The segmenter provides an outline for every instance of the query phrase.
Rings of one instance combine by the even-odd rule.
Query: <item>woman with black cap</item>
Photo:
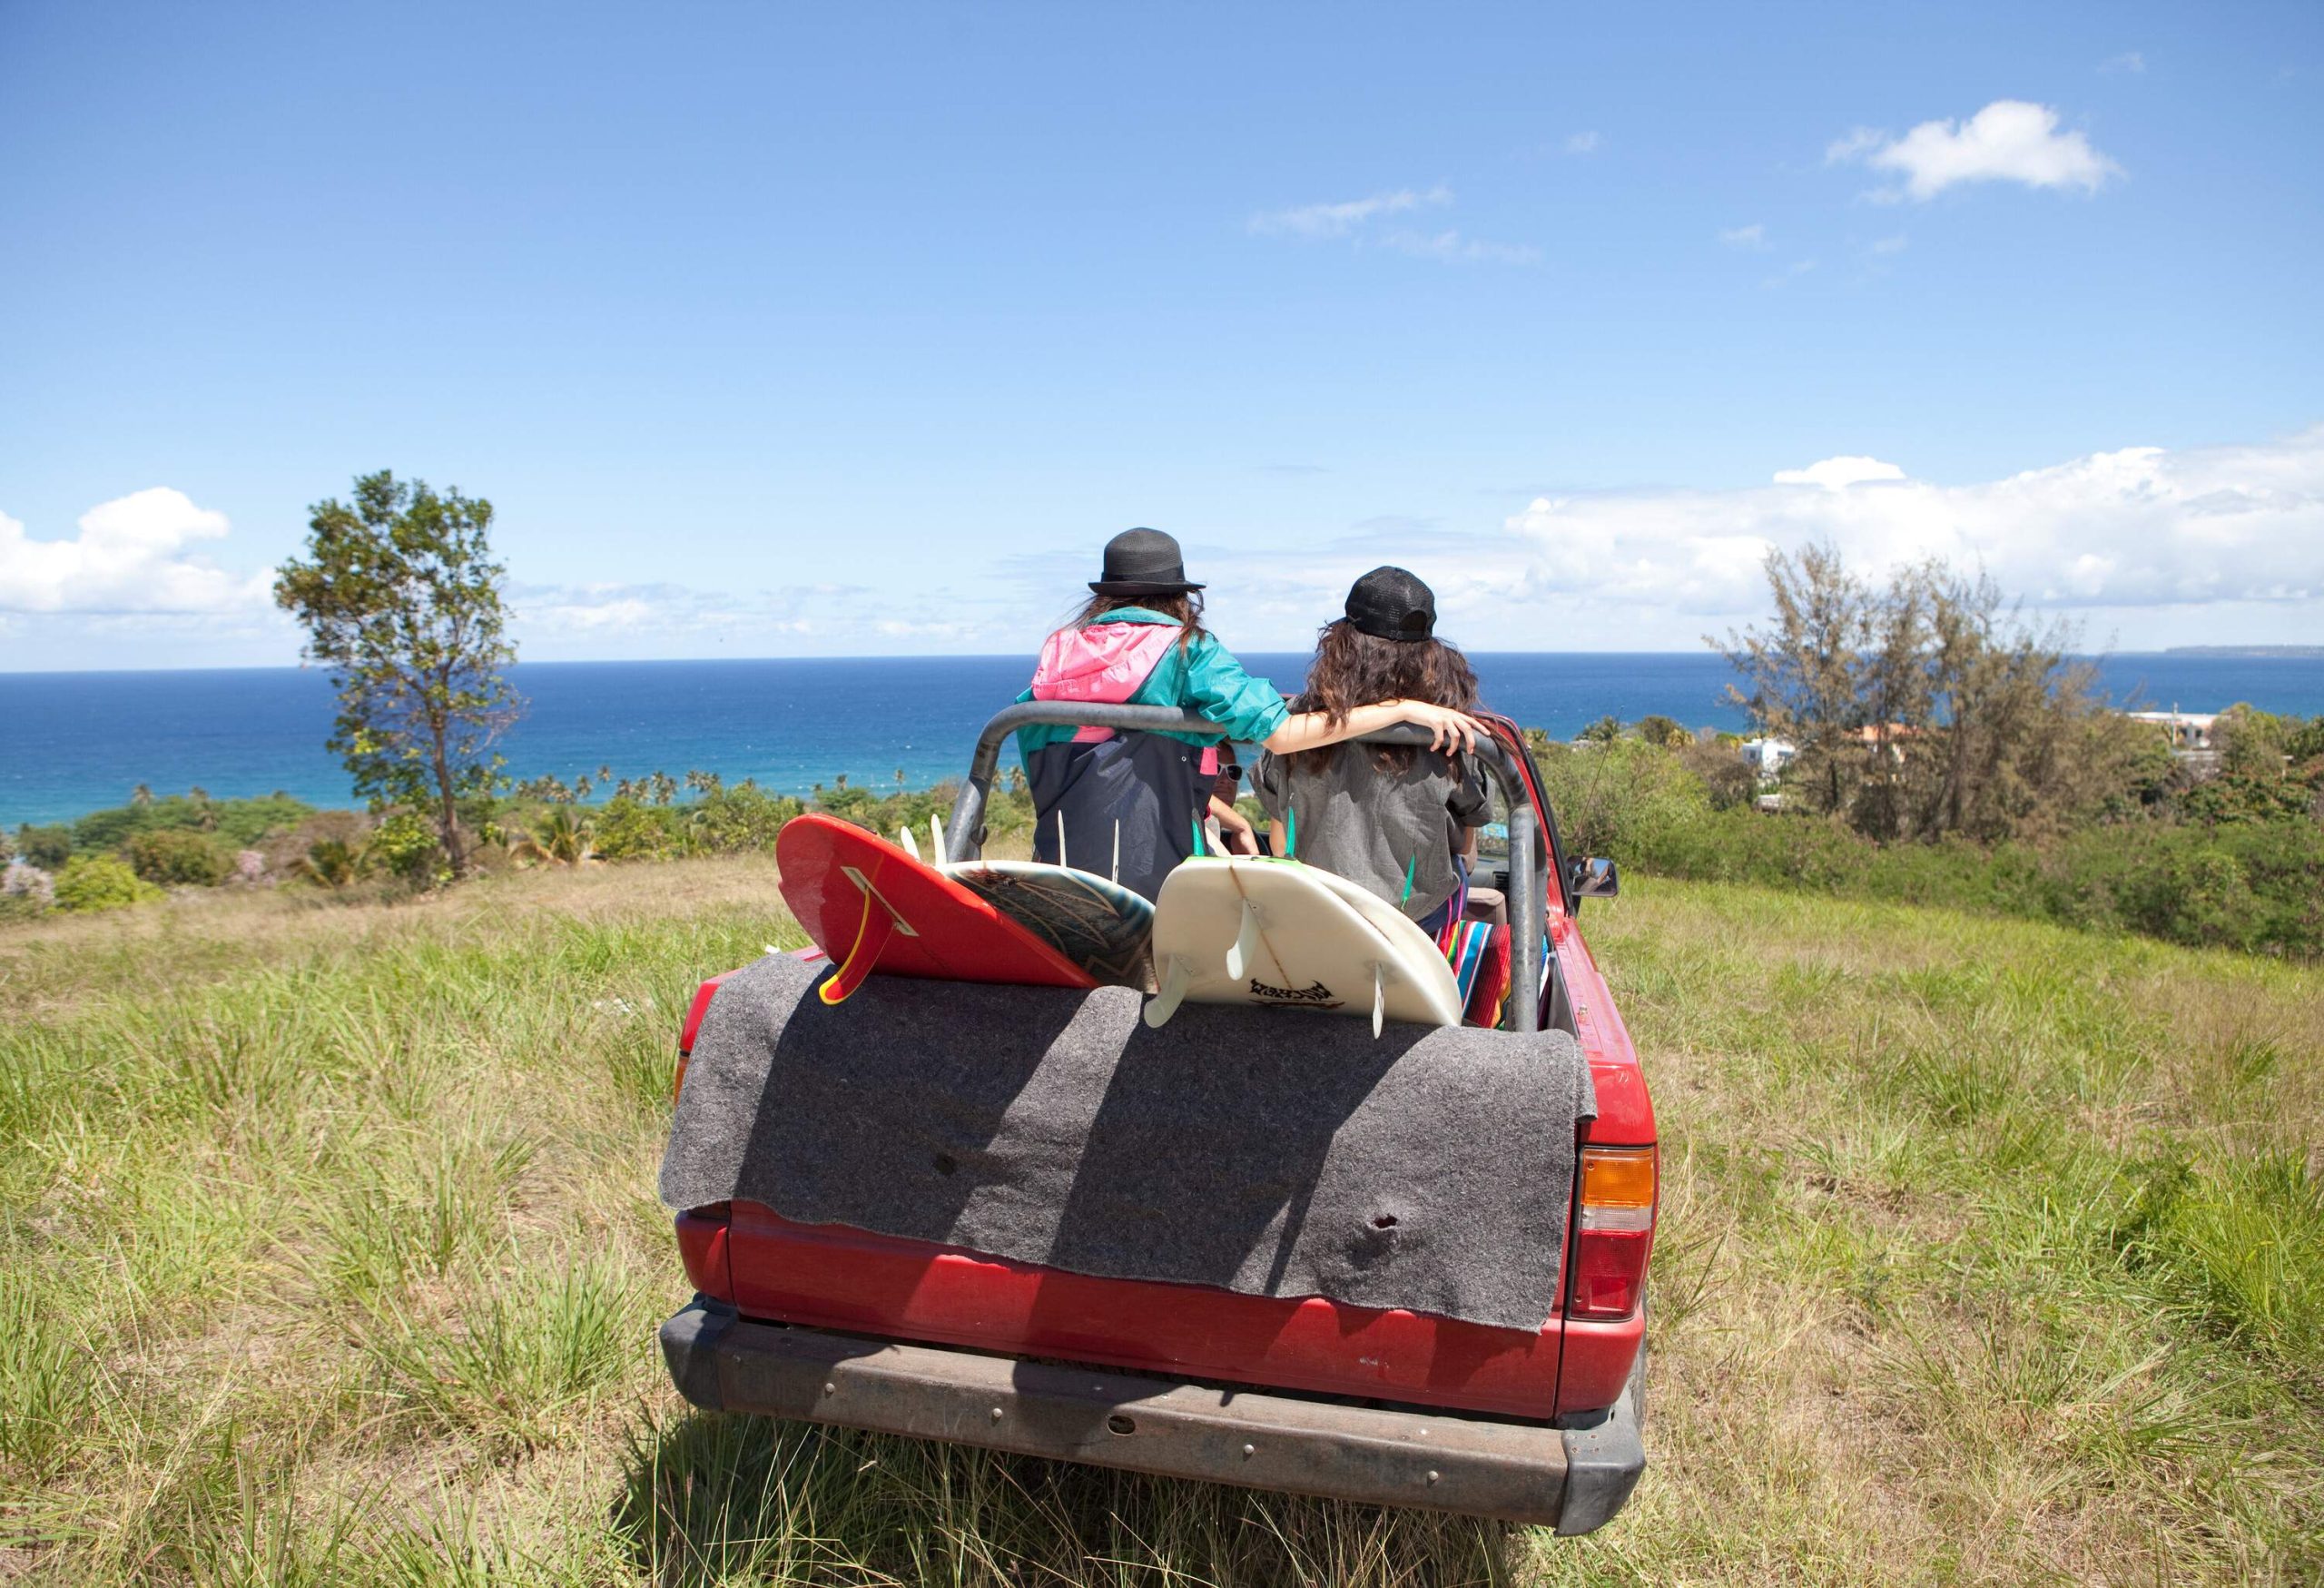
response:
[[[1366,887],[1440,938],[1462,911],[1474,831],[1491,819],[1489,795],[1465,741],[1427,748],[1324,742],[1329,746],[1263,755],[1253,772],[1253,784],[1278,834],[1295,842],[1296,857]],[[1457,715],[1474,711],[1479,703],[1475,673],[1457,648],[1435,637],[1433,592],[1406,569],[1384,566],[1363,576],[1348,592],[1344,616],[1323,627],[1304,692],[1291,707],[1334,724],[1355,721],[1379,701],[1397,701],[1399,720],[1414,720],[1411,700]]]
[[[1253,678],[1201,623],[1203,585],[1187,580],[1176,539],[1152,528],[1134,528],[1109,540],[1091,597],[1071,621],[1049,636],[1024,700],[1150,705],[1197,711],[1235,741],[1254,742],[1280,755],[1313,750],[1404,721],[1428,727],[1444,748],[1469,748],[1481,726],[1461,712],[1432,702],[1380,697],[1349,711],[1294,711],[1265,680]],[[1216,813],[1235,847],[1255,851],[1247,824],[1212,796],[1220,740],[1196,735],[1036,725],[1019,729],[1018,737],[1037,812],[1035,858],[1116,877],[1123,885],[1153,899],[1168,872],[1196,851],[1204,815]]]

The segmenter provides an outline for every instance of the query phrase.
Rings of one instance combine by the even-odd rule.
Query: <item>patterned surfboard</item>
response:
[[[1155,907],[1141,896],[1102,877],[1073,869],[1035,862],[977,861],[944,866],[945,874],[1028,930],[1100,982],[1145,988],[1148,981],[1147,964]]]

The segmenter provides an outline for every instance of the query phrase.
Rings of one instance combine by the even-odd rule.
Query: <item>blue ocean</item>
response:
[[[513,775],[572,777],[608,765],[617,776],[700,769],[800,794],[844,773],[852,783],[923,787],[964,771],[979,725],[1023,688],[1030,658],[993,656],[520,664],[509,675],[528,708],[501,745]],[[323,673],[289,668],[0,675],[0,824],[54,822],[125,801],[139,783],[164,794],[199,786],[222,798],[283,792],[322,806],[350,803],[347,776],[323,747],[334,712],[331,689]],[[1563,737],[1606,714],[1629,722],[1657,712],[1693,726],[1742,727],[1743,717],[1719,699],[1729,673],[1721,657],[1709,653],[1481,654],[1472,657],[1494,709]],[[2107,689],[2118,701],[2211,711],[2240,700],[2279,712],[2324,715],[2324,658],[2116,654],[2100,661]],[[1294,691],[1305,669],[1304,655],[1246,655],[1250,670]]]

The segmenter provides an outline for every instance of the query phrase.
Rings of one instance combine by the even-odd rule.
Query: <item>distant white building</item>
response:
[[[1748,765],[1752,767],[1762,783],[1772,783],[1777,780],[1782,769],[1797,757],[1797,746],[1791,742],[1775,738],[1758,738],[1745,741],[1738,745],[1738,752]]]
[[[2152,725],[2163,730],[2170,740],[2174,753],[2183,755],[2205,755],[2214,751],[2213,728],[2219,714],[2173,711],[2145,711],[2126,713],[2132,721]]]

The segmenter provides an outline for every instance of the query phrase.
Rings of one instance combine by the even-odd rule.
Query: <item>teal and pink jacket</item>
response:
[[[1102,728],[1038,725],[1019,729],[1018,740],[1037,810],[1035,859],[1118,877],[1122,884],[1151,899],[1169,870],[1190,854],[1219,764],[1218,739],[1171,732],[1119,734]],[[1281,695],[1265,680],[1252,678],[1226,647],[1206,633],[1181,644],[1178,620],[1149,609],[1126,607],[1107,614],[1103,622],[1054,633],[1045,645],[1031,685],[1019,699],[1160,705],[1197,711],[1235,741],[1258,742],[1272,735],[1289,714]]]

